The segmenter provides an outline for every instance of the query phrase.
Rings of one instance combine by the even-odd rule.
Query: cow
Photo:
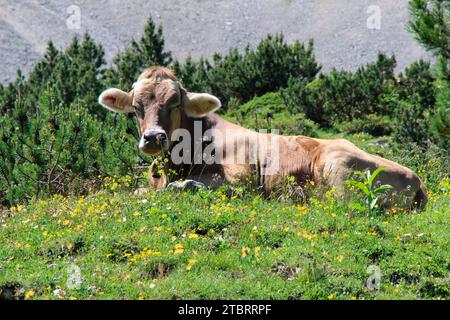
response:
[[[427,202],[427,196],[424,185],[417,175],[409,169],[394,162],[365,152],[347,140],[341,139],[326,140],[300,136],[285,136],[264,132],[257,132],[244,128],[226,120],[215,113],[221,106],[220,100],[211,94],[189,92],[180,83],[172,71],[164,67],[151,67],[141,74],[129,93],[114,88],[104,91],[99,98],[99,104],[111,111],[118,113],[132,113],[136,115],[140,137],[139,147],[142,152],[160,157],[151,165],[148,175],[150,188],[159,190],[173,187],[206,186],[214,189],[225,183],[234,184],[253,179],[267,195],[286,184],[286,177],[291,177],[296,185],[303,186],[308,183],[324,190],[332,189],[337,197],[348,197],[346,181],[352,177],[355,171],[374,171],[382,166],[383,170],[376,178],[376,185],[389,185],[393,187],[380,199],[380,205],[387,208],[424,208]],[[182,132],[198,138],[184,137],[180,138]],[[208,157],[203,157],[207,148],[210,152]],[[139,189],[139,193],[146,193],[149,189]],[[260,147],[259,141],[266,141],[264,147]],[[182,141],[184,146],[181,152],[179,147]],[[175,162],[174,154],[178,156]],[[238,162],[235,155],[239,155]]]

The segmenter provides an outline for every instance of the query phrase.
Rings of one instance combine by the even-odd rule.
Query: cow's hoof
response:
[[[185,190],[189,190],[196,191],[205,188],[205,186],[203,183],[192,180],[185,180],[183,181],[176,181],[169,184],[168,183],[167,189],[172,190],[181,190],[179,191]]]
[[[146,188],[137,188],[139,189],[135,190],[134,195],[143,195],[149,192],[150,191]]]

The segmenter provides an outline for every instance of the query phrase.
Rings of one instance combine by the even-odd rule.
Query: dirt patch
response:
[[[158,261],[148,266],[148,272],[142,274],[141,277],[143,279],[159,279],[167,277],[175,268],[175,265],[171,263],[161,262],[163,261]]]
[[[448,299],[450,296],[450,289],[448,284],[450,280],[450,279],[446,278],[441,279],[429,280],[423,282],[420,287],[419,291],[422,297],[427,298],[443,298]]]
[[[71,257],[79,255],[82,251],[84,249],[85,245],[84,241],[82,239],[78,239],[72,243],[57,244],[46,249],[42,250],[42,255],[47,256],[53,259],[55,258],[60,259],[68,256]]]
[[[109,250],[108,258],[111,260],[115,262],[127,262],[128,258],[126,257],[128,256],[136,254],[140,252],[140,250],[136,242],[131,242],[127,243],[116,243],[112,244],[110,249]]]
[[[301,269],[299,266],[290,266],[283,263],[277,263],[272,269],[273,272],[281,277],[286,280],[289,281],[293,280],[296,276],[300,273]]]
[[[3,300],[23,300],[25,291],[22,285],[18,283],[6,283],[8,284],[0,285],[0,301]]]
[[[389,277],[390,282],[392,282],[396,284],[398,284],[403,281],[409,284],[413,284],[418,282],[420,280],[420,276],[412,273],[408,273],[410,274],[400,271],[394,271]]]

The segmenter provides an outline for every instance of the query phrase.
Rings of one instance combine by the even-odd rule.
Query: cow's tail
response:
[[[428,201],[428,196],[426,192],[425,186],[422,181],[420,185],[420,186],[413,200],[413,207],[418,209],[420,210],[424,210]]]

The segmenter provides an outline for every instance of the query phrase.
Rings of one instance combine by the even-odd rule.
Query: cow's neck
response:
[[[210,138],[206,139],[206,132],[209,131],[213,134],[212,141],[222,141],[215,135],[219,134],[228,141],[232,136],[239,137],[247,137],[250,144],[254,143],[257,139],[258,133],[242,127],[226,120],[216,114],[211,114],[199,119],[190,118],[182,111],[181,116],[180,128],[190,133],[191,145],[191,154],[193,158],[197,152],[201,152],[199,149],[199,143],[201,143],[205,149],[211,142]],[[172,145],[171,152],[177,144],[176,143]],[[219,150],[222,151],[223,146],[219,145]]]
[[[313,178],[314,158],[315,150],[320,143],[316,140],[311,138],[300,136],[295,137],[281,136],[276,135],[279,149],[279,173],[285,173],[296,172],[298,182]],[[249,144],[258,144],[258,139],[273,135],[255,132],[230,122],[216,114],[212,114],[200,119],[194,119],[182,114],[180,129],[185,129],[191,134],[191,150],[192,160],[194,157],[196,148],[194,135],[202,138],[207,130],[212,130],[217,131],[228,137],[229,133],[227,130],[231,130],[235,136],[246,137]],[[178,174],[177,179],[184,179],[196,174],[213,173],[225,176],[225,170],[230,170],[234,171],[240,168],[245,167],[260,173],[262,172],[262,167],[272,156],[272,152],[268,153],[257,153],[257,162],[253,165],[224,166],[220,163],[212,164],[196,164],[193,160],[191,164],[175,165],[169,160],[169,166]],[[198,130],[200,122],[202,132],[194,134],[195,127]],[[203,149],[212,142],[207,141],[203,143]],[[265,181],[261,180],[262,185],[270,184],[270,181]],[[269,179],[277,178],[277,174]],[[197,150],[197,157],[199,152],[204,152]],[[291,156],[295,154],[295,159]]]
[[[199,143],[199,139],[202,139],[206,131],[215,128],[218,122],[224,121],[222,118],[215,114],[208,115],[200,119],[189,118],[182,110],[181,115],[180,127],[177,129],[185,130],[190,133],[191,146],[190,150],[191,156],[191,164],[176,165],[171,161],[169,161],[169,166],[175,171],[180,174],[180,178],[186,178],[185,176],[192,172],[194,167],[198,168],[204,166],[195,163],[194,159],[195,155],[195,150],[199,148],[194,144]],[[173,150],[180,142],[175,142],[171,147],[169,151],[164,155],[171,160],[171,154]],[[203,142],[203,147],[210,142]],[[200,133],[199,128],[202,128]],[[196,129],[199,132],[195,132]]]

